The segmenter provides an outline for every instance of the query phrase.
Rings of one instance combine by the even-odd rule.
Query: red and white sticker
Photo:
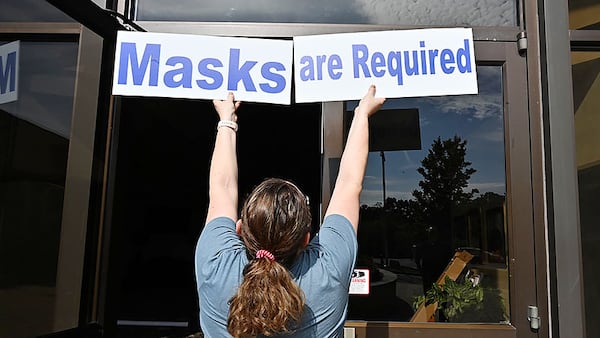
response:
[[[370,271],[367,269],[354,269],[352,276],[349,290],[349,294],[362,295],[368,295],[370,292]]]

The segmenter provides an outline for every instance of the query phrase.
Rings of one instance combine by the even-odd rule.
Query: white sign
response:
[[[293,41],[243,38],[119,31],[117,37],[113,83],[113,95],[167,97],[201,99],[225,99],[228,92],[234,92],[236,100],[282,104],[290,104],[291,94]]]
[[[367,269],[354,269],[351,278],[351,282],[349,290],[349,294],[368,295],[370,292],[370,271]]]
[[[0,46],[0,104],[16,101],[18,97],[19,60],[20,46],[20,41],[16,41]]]
[[[425,29],[334,34],[294,37],[295,102],[341,101],[362,98],[371,84],[377,85],[377,95],[387,98],[468,94],[474,94],[478,92],[472,32],[470,28],[443,28],[439,29]]]

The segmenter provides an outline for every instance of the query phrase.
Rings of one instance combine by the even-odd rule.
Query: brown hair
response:
[[[236,294],[231,298],[228,322],[228,331],[234,338],[254,337],[260,334],[267,336],[293,331],[293,325],[301,320],[304,306],[304,293],[293,280],[287,268],[292,264],[302,250],[305,237],[310,230],[311,216],[307,200],[303,193],[292,183],[284,180],[271,178],[264,181],[254,189],[244,203],[241,213],[241,236],[245,244],[250,261],[243,271],[243,280]],[[274,255],[275,260],[271,261],[268,257],[256,258],[257,250],[267,250]]]

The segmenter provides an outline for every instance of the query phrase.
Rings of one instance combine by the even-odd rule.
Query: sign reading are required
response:
[[[268,39],[223,37],[194,35],[118,31],[117,37],[113,83],[113,95],[144,96],[202,99],[225,99],[228,92],[234,92],[236,100],[282,104],[290,104],[292,71],[292,41]]]
[[[296,102],[335,101],[358,99],[362,98],[371,83],[377,86],[377,95],[386,98],[470,94],[478,93],[472,32],[471,28],[438,28],[395,31],[385,31],[333,34],[294,37],[294,70]]]
[[[156,33],[118,32],[113,87],[113,95],[151,96],[202,99],[224,99],[229,91],[234,92],[237,100],[281,104],[291,104],[292,61],[294,70],[295,101],[299,103],[361,99],[370,84],[377,84],[377,96],[392,98],[405,97],[474,94],[478,91],[472,32],[469,28],[442,28],[395,31],[386,31],[334,34],[295,37],[293,41]]]
[[[18,99],[19,65],[20,41],[14,41],[0,46],[0,104],[16,101]]]

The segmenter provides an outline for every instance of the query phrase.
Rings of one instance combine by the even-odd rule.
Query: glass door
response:
[[[525,61],[517,53],[514,44],[478,42],[475,46],[476,51],[479,95],[388,99],[381,111],[372,118],[369,160],[361,198],[359,233],[359,254],[356,268],[368,270],[370,290],[368,295],[350,295],[347,329],[349,335],[357,337],[437,337],[441,334],[459,338],[478,330],[477,337],[523,337],[536,336],[527,323],[527,305],[535,305],[535,280],[532,239],[533,231],[532,221],[528,116],[525,89]],[[325,165],[330,165],[330,178],[334,177],[335,167],[356,102],[326,103],[325,130],[336,129],[342,132],[325,136]],[[328,198],[329,188],[324,184],[324,199]]]
[[[0,34],[0,45],[20,39],[18,86],[18,100],[0,104],[0,337],[30,337],[60,331],[57,319],[64,319],[65,313],[59,313],[59,305],[65,302],[65,294],[78,293],[78,289],[68,289],[61,283],[77,273],[77,266],[70,266],[65,270],[61,239],[68,230],[65,224],[70,215],[64,211],[70,177],[68,167],[71,147],[79,142],[72,137],[75,131],[72,127],[74,96],[77,81],[78,47],[77,37],[66,35],[62,39],[54,35],[32,37],[27,35],[14,35]],[[0,59],[0,89],[5,92],[9,89],[9,76],[13,63]]]
[[[476,42],[475,51],[478,64],[479,95],[391,99],[373,121],[373,142],[363,196],[359,242],[359,267],[370,271],[370,295],[351,295],[347,327],[349,337],[465,337],[538,337],[527,321],[527,306],[536,305],[529,114],[527,106],[525,58],[518,54],[515,42]],[[206,178],[216,121],[210,102],[148,98],[122,98],[118,113],[115,178],[110,225],[110,244],[104,324],[118,336],[129,336],[142,330],[190,333],[198,330],[192,259],[194,244],[203,223],[206,201]],[[240,198],[264,176],[290,177],[306,189],[312,199],[323,203],[313,205],[315,215],[326,209],[342,151],[349,114],[356,102],[334,102],[318,104],[285,106],[245,104],[240,112]],[[425,317],[419,315],[419,298],[424,301]],[[443,294],[453,287],[457,300]],[[295,127],[282,129],[281,122]],[[437,302],[437,310],[426,306]]]
[[[361,266],[372,272],[372,293],[368,296],[352,296],[347,328],[349,337],[362,337],[536,337],[537,333],[529,328],[527,307],[536,303],[533,227],[530,137],[525,58],[518,54],[514,39],[518,30],[511,19],[508,24],[492,23],[492,27],[507,26],[502,29],[475,29],[475,51],[479,66],[480,94],[475,96],[389,100],[387,109],[407,117],[396,130],[419,132],[389,146],[386,142],[370,156],[369,175],[366,179],[360,238]],[[207,173],[210,144],[216,121],[209,104],[180,100],[124,98],[117,114],[115,159],[112,170],[106,233],[110,233],[110,241],[105,241],[108,264],[105,301],[100,306],[107,333],[119,330],[127,337],[126,329],[140,325],[169,325],[193,331],[197,308],[189,282],[193,280],[190,244],[200,231],[206,199],[205,177]],[[322,211],[327,206],[344,141],[344,116],[353,102],[320,104],[319,117],[307,114],[294,115],[295,107],[252,106],[266,114],[256,119],[256,140],[247,144],[241,141],[245,125],[240,125],[240,152],[249,157],[240,159],[242,194],[256,177],[243,178],[244,172],[252,173],[254,168],[272,168],[272,173],[257,170],[255,174],[284,175],[297,180],[322,202]],[[463,288],[467,280],[478,281],[483,296],[492,293],[494,311],[478,311],[479,318],[462,318],[458,324],[456,317],[441,310],[423,320],[415,316],[414,300],[436,286],[457,249],[470,255],[467,262],[451,279]],[[357,25],[258,24],[252,23],[148,22],[142,24],[147,31],[280,38],[287,38],[299,35],[402,28],[397,26]],[[458,159],[460,179],[449,179],[459,191],[442,194],[433,174],[450,160],[434,165],[437,159],[452,155]],[[288,113],[294,125],[283,133],[276,117]],[[311,142],[322,134],[323,149],[311,150]],[[397,25],[398,12],[385,10],[393,19],[382,23]],[[465,25],[465,19],[434,24],[445,26]],[[430,11],[426,9],[423,22],[429,22]],[[295,125],[309,121],[310,128]],[[381,112],[384,127],[387,113]],[[503,18],[493,14],[485,18]]]
[[[600,52],[596,50],[590,51],[571,51],[572,62],[575,132],[579,197],[579,207],[584,286],[585,300],[586,331],[587,337],[595,337],[600,335],[600,324],[594,320],[595,314],[598,313],[600,294],[597,282],[600,270],[596,260],[600,253],[600,230],[597,226],[600,222],[600,211],[597,206],[597,200],[600,195],[600,141],[597,136],[600,129],[600,115],[598,111],[598,92],[600,92],[600,83],[597,78],[600,73]]]

